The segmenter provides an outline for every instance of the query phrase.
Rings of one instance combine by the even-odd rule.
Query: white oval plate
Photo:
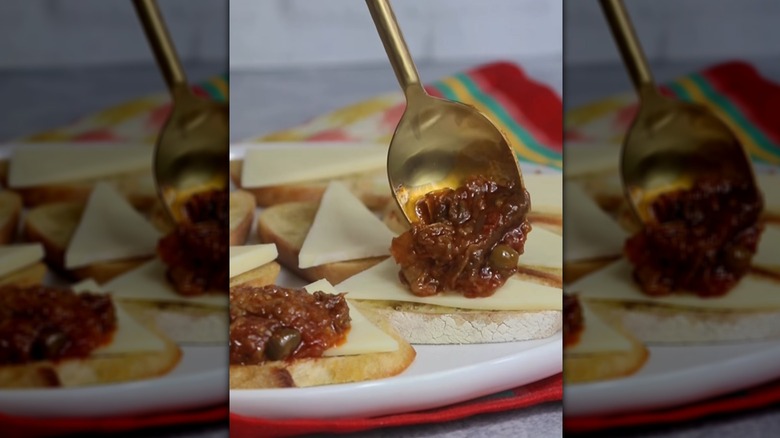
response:
[[[140,415],[183,410],[216,405],[227,401],[228,355],[226,346],[182,346],[183,356],[180,362],[172,372],[162,377],[125,383],[76,388],[0,390],[0,412],[4,414],[46,418],[65,417],[105,417],[121,415]]]
[[[780,342],[763,341],[712,345],[650,346],[650,359],[639,372],[629,377],[587,384],[567,385],[564,392],[564,409],[567,416],[576,417],[596,415],[614,415],[645,410],[668,408],[711,398],[763,383],[780,377]]]

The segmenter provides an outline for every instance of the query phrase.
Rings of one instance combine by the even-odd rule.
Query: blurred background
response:
[[[773,0],[624,0],[657,82],[664,82],[720,62],[732,60],[745,60],[757,67],[762,74],[775,80],[780,80],[780,2]],[[631,83],[622,66],[619,55],[597,1],[569,1],[565,1],[564,16],[565,27],[564,40],[565,49],[564,58],[566,96],[565,103],[566,108],[576,107],[607,95],[632,90]]]
[[[0,119],[0,141],[6,141],[72,122],[80,117],[150,93],[165,92],[165,84],[158,70],[130,0],[113,1],[93,0],[68,1],[46,0],[3,0],[0,4],[0,91],[7,109]],[[159,4],[190,80],[198,82],[227,71],[227,0],[159,0]]]
[[[230,8],[231,139],[235,141],[254,137],[298,124],[313,117],[375,95],[399,90],[397,83],[364,0],[331,0],[324,2],[301,0],[231,0]],[[423,82],[428,83],[486,62],[504,60],[520,64],[527,73],[560,93],[562,89],[562,21],[563,5],[560,0],[426,0],[393,0],[392,5]]]

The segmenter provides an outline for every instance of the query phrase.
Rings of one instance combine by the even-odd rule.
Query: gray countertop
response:
[[[236,141],[290,127],[323,113],[380,93],[396,90],[397,86],[391,70],[385,65],[342,68],[308,69],[259,73],[248,71],[231,72],[231,140]],[[150,65],[131,66],[81,70],[34,71],[0,71],[0,92],[9,111],[0,117],[0,142],[69,123],[79,117],[142,95],[162,91],[164,85],[155,67]],[[377,430],[355,435],[374,437],[396,436],[433,437],[489,436],[534,437],[560,436],[562,425],[562,403],[549,403],[523,410],[478,416],[448,423]],[[759,411],[665,427],[632,435],[639,437],[710,437],[716,430],[719,435],[748,437],[761,436],[780,427],[780,409],[765,409]],[[575,106],[605,95],[627,90],[630,84],[618,64],[572,68],[566,72],[566,107]],[[228,436],[228,428],[224,423],[186,428],[175,428],[147,431],[127,436],[186,437],[212,438]],[[557,60],[538,60],[523,65],[531,76],[561,92],[565,80]],[[478,61],[418,66],[422,77],[428,82],[479,63]],[[702,62],[656,66],[656,77],[662,81],[712,63]],[[196,81],[223,72],[219,65],[186,65],[190,78]],[[763,60],[759,65],[763,73],[772,78],[780,79],[780,64]]]

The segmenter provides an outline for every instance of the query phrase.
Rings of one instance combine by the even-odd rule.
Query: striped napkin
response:
[[[780,125],[778,117],[780,113],[780,85],[763,78],[753,66],[742,62],[728,62],[677,79],[661,87],[663,93],[676,98],[705,105],[722,118],[737,135],[755,163],[765,170],[780,171]],[[628,428],[686,421],[727,413],[734,413],[780,403],[780,379],[758,387],[679,407],[655,411],[587,417],[566,417],[564,423],[565,432],[589,432],[617,428]],[[631,92],[602,100],[570,111],[565,115],[566,141],[599,142],[614,143],[617,149],[638,108],[636,93]]]
[[[139,142],[154,143],[170,112],[172,103],[168,92],[161,92],[156,94],[136,99],[79,119],[69,125],[41,132],[22,139],[22,141],[37,142],[114,141],[121,142]],[[228,100],[228,75],[226,74],[192,86],[192,90],[196,95],[223,102]]]
[[[472,105],[480,110],[503,131],[514,147],[519,161],[562,169],[562,104],[559,96],[551,89],[532,80],[516,65],[505,62],[496,62],[447,77],[427,86],[426,91],[433,96],[445,98]],[[405,109],[405,97],[400,91],[375,97],[315,118],[301,125],[255,139],[257,141],[362,141],[388,143]]]
[[[755,162],[780,167],[780,125],[777,114],[780,110],[780,86],[760,76],[759,72],[749,64],[741,62],[729,62],[687,75],[662,86],[662,93],[675,98],[705,105],[723,120],[736,134]],[[565,114],[566,141],[597,141],[620,144],[638,109],[637,93],[628,92],[574,109]]]

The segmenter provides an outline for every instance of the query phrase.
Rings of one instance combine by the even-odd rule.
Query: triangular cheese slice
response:
[[[10,161],[8,181],[10,187],[27,187],[40,185],[61,183],[106,177],[120,174],[148,170],[151,174],[153,149],[150,145],[141,144],[59,143],[27,144],[15,149]]]
[[[587,303],[581,300],[580,305],[582,310],[583,322],[583,328],[578,342],[572,346],[563,348],[565,355],[602,354],[607,353],[629,351],[633,348],[632,342],[627,337],[605,322],[595,313],[588,307]]]
[[[273,186],[332,178],[340,176],[383,169],[386,165],[387,155],[387,144],[346,142],[331,143],[286,143],[246,149],[243,166],[241,186],[247,188]]]
[[[564,250],[564,260],[569,261],[579,261],[611,256],[618,256],[622,254],[623,246],[628,235],[607,213],[600,209],[596,203],[579,184],[568,181],[565,185],[566,196],[563,233],[566,244]]]
[[[533,311],[562,309],[562,289],[522,280],[517,276],[511,278],[491,296],[486,298],[465,298],[462,294],[447,292],[429,297],[417,297],[401,284],[398,276],[399,266],[390,258],[344,281],[336,286],[336,291],[348,293],[346,298],[356,300],[378,300],[422,303],[454,308],[481,310],[524,310]]]
[[[349,308],[351,323],[351,327],[346,340],[343,344],[329,349],[324,352],[323,356],[339,356],[396,351],[398,348],[398,342],[375,325],[356,309],[352,304],[347,301]],[[327,280],[323,279],[303,287],[310,293],[320,291],[325,293],[334,294],[338,293]]]
[[[562,236],[538,226],[533,228],[527,237],[523,252],[517,263],[521,266],[551,268],[562,268],[563,260],[563,245]]]
[[[323,195],[320,205],[310,229],[305,239],[299,254],[299,268],[306,268],[341,261],[388,255],[392,240],[395,236],[382,221],[369,210],[341,182],[331,182]]]
[[[39,243],[32,243],[28,244],[16,244],[0,246],[0,277],[32,265],[42,260],[44,256],[44,251],[43,246]]]
[[[761,236],[757,250],[752,260],[752,265],[756,267],[776,273],[780,276],[780,226],[773,224],[767,224]]]
[[[523,174],[523,181],[526,189],[529,193],[531,200],[531,211],[536,213],[558,215],[562,214],[563,200],[563,177],[561,173],[541,174],[531,174]]]
[[[237,276],[275,260],[278,254],[275,244],[264,244],[237,246],[231,246],[229,249],[229,266],[230,278]]]
[[[92,191],[83,214],[65,253],[65,267],[69,269],[85,266],[96,262],[127,259],[131,258],[154,255],[161,234],[157,229],[129,204],[127,200],[115,189],[106,183],[98,183]]]
[[[103,289],[111,293],[115,297],[122,300],[132,300],[165,303],[173,303],[197,305],[224,308],[228,308],[229,300],[227,294],[217,293],[191,297],[182,296],[175,291],[173,287],[166,279],[166,267],[160,259],[155,258],[133,270],[116,277],[104,285]]]
[[[780,190],[777,189],[780,187],[780,174],[776,173],[770,174],[763,173],[756,175],[757,183],[764,196],[764,208],[766,212],[776,216],[780,216]]]
[[[129,314],[124,309],[116,300],[113,300],[117,322],[117,329],[110,344],[106,345],[95,350],[92,354],[94,356],[106,356],[111,355],[164,350],[166,346],[163,340],[157,335],[139,323]],[[86,292],[99,293],[106,293],[93,279],[88,279],[72,286],[71,289],[78,293]]]
[[[776,309],[780,308],[780,293],[776,293],[780,287],[780,281],[770,279],[752,274],[745,275],[726,295],[720,297],[702,298],[692,294],[677,294],[672,296],[658,297],[652,297],[642,293],[638,286],[634,281],[631,274],[632,268],[628,260],[622,259],[602,269],[580,279],[567,287],[567,292],[579,294],[583,299],[629,302],[707,309],[734,310],[749,310]]]

